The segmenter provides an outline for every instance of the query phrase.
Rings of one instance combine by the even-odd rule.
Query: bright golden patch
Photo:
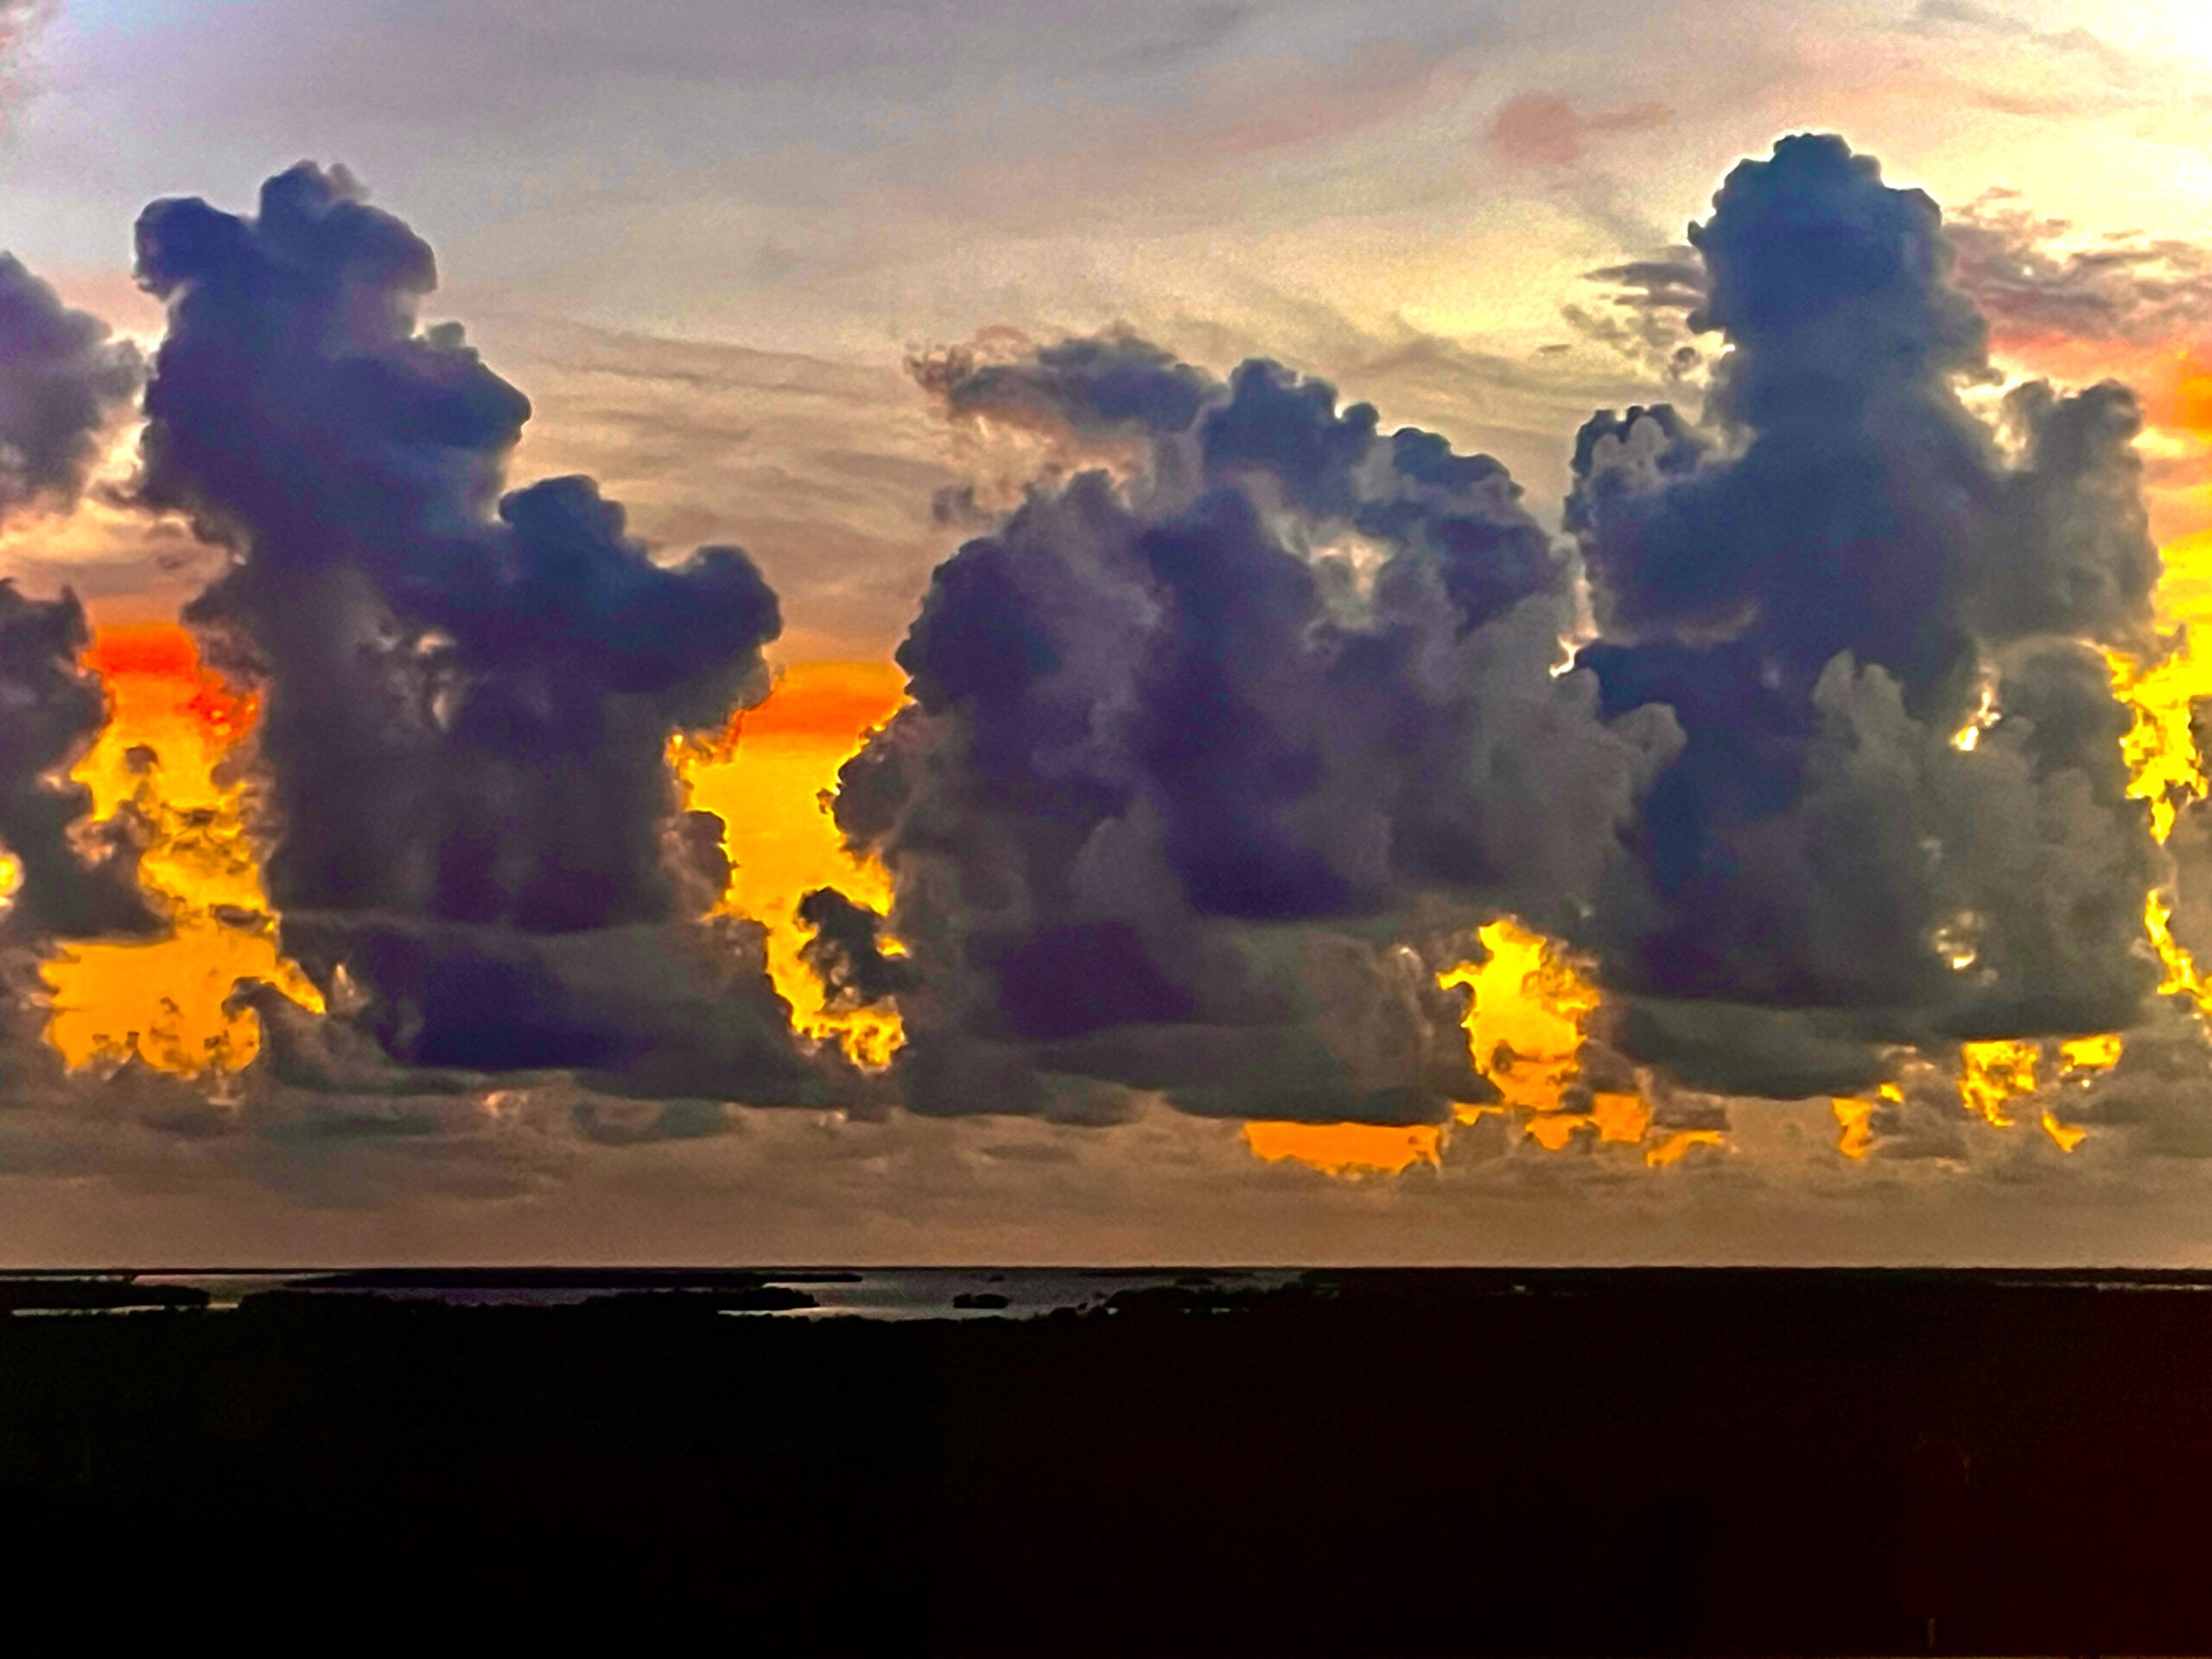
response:
[[[2069,1077],[2107,1070],[2118,1063],[2124,1051],[2124,1039],[2117,1033],[2104,1033],[2063,1041],[2059,1049],[2062,1067]]]
[[[2000,1039],[1961,1045],[1959,1084],[1962,1103],[1995,1128],[2012,1128],[2012,1120],[2005,1109],[2012,1099],[2034,1092],[2041,1046],[2037,1041]]]
[[[2164,568],[2156,597],[2159,625],[2174,632],[2175,646],[2165,658],[2144,665],[2116,653],[2107,653],[2115,693],[2134,716],[2122,749],[2131,773],[2130,796],[2149,802],[2153,835],[2163,844],[2172,830],[2181,804],[2211,794],[2190,721],[2194,699],[2212,695],[2212,658],[2200,650],[2199,642],[2212,627],[2212,531],[2202,531],[2171,540],[2161,550]],[[2145,899],[2145,932],[2165,972],[2158,993],[2189,996],[2200,1011],[2212,1011],[2212,992],[2188,950],[2171,933],[2171,896],[2154,888]],[[2199,397],[2181,412],[2202,429],[2206,397]],[[2183,376],[2185,386],[2210,386],[2200,372]]]
[[[2088,1131],[2081,1127],[2064,1124],[2048,1109],[2042,1112],[2040,1120],[2043,1128],[2063,1152],[2072,1153],[2087,1136]]]
[[[2035,1039],[2001,1039],[1962,1045],[1956,1081],[1961,1108],[2000,1130],[2014,1128],[2013,1103],[2035,1095],[2043,1082],[2040,1073],[2046,1053],[2046,1043]],[[1838,1151],[1853,1159],[1864,1159],[1873,1145],[1872,1117],[1881,1103],[1901,1103],[1905,1096],[1898,1084],[1880,1084],[1873,1098],[1835,1097],[1831,1103],[1840,1130]],[[2122,1038],[2107,1033],[2057,1043],[2058,1084],[2082,1086],[2118,1061],[2124,1048]],[[2037,1107],[2038,1125],[2063,1151],[2072,1152],[2088,1137],[2088,1129],[2064,1122],[2049,1105]]]
[[[2212,664],[2200,660],[2194,644],[2186,637],[2171,657],[2145,668],[2116,653],[2107,656],[2116,696],[2131,709],[2133,723],[2123,740],[2123,754],[2131,772],[2130,797],[2149,802],[2154,836],[2163,843],[2171,834],[2181,800],[2204,796],[2207,786],[2190,726],[2191,699],[2212,692]]]
[[[1571,1142],[1577,1131],[1586,1126],[1586,1120],[1579,1114],[1559,1112],[1536,1114],[1528,1118],[1522,1126],[1526,1135],[1551,1153],[1562,1152]]]
[[[1588,1019],[1602,1000],[1598,988],[1565,946],[1503,917],[1478,930],[1486,960],[1462,963],[1440,976],[1440,987],[1466,987],[1471,993],[1465,1019],[1472,1065],[1498,1091],[1498,1103],[1455,1103],[1452,1122],[1415,1131],[1420,1149],[1408,1154],[1403,1143],[1407,1130],[1354,1125],[1322,1127],[1254,1122],[1246,1126],[1247,1141],[1261,1157],[1295,1159],[1332,1175],[1402,1169],[1416,1161],[1437,1162],[1455,1127],[1469,1127],[1492,1112],[1517,1118],[1521,1134],[1551,1153],[1564,1151],[1586,1131],[1601,1143],[1643,1147],[1652,1131],[1652,1110],[1640,1093],[1595,1090],[1579,1110],[1567,1106],[1568,1092],[1580,1076]],[[1658,1166],[1678,1162],[1696,1144],[1726,1145],[1725,1137],[1713,1130],[1675,1134],[1646,1151],[1646,1161]]]
[[[1697,1129],[1676,1132],[1663,1141],[1646,1150],[1645,1158],[1647,1165],[1655,1167],[1666,1167],[1678,1163],[1698,1146],[1726,1146],[1726,1137],[1718,1130]]]
[[[1599,994],[1561,946],[1507,917],[1484,925],[1478,935],[1490,956],[1481,964],[1464,963],[1440,976],[1443,988],[1466,986],[1472,995],[1464,1020],[1475,1069],[1497,1087],[1502,1102],[1510,1107],[1537,1113],[1557,1110],[1565,1090],[1579,1073],[1586,1020],[1600,1001]]]
[[[798,954],[810,935],[796,919],[796,906],[805,891],[829,885],[881,912],[892,897],[888,874],[875,861],[856,859],[846,849],[829,811],[840,767],[905,701],[903,674],[891,663],[813,663],[789,667],[766,702],[737,716],[721,739],[710,744],[678,746],[673,754],[693,808],[716,813],[724,823],[724,846],[735,868],[727,906],[766,925],[768,970],[779,993],[791,1004],[796,1028],[809,1036],[836,1039],[857,1062],[885,1065],[904,1039],[897,1013],[882,1007],[846,1012],[828,1009],[820,982]]]
[[[2063,1041],[2058,1046],[2061,1086],[2085,1087],[2092,1084],[2097,1076],[2117,1065],[2124,1052],[2124,1039],[2117,1033],[2103,1033]],[[2072,1153],[2089,1134],[2086,1128],[2064,1122],[2047,1106],[2040,1114],[2040,1122],[2045,1132],[2063,1152]]]
[[[1588,1019],[1600,1004],[1601,992],[1564,946],[1504,917],[1481,928],[1478,936],[1490,955],[1481,964],[1464,963],[1440,976],[1440,986],[1467,986],[1471,995],[1465,1020],[1473,1065],[1497,1087],[1505,1109],[1525,1114],[1522,1131],[1548,1151],[1562,1151],[1585,1129],[1606,1144],[1641,1145],[1651,1128],[1651,1109],[1640,1095],[1630,1092],[1594,1091],[1583,1110],[1566,1109],[1567,1092],[1580,1075]]]
[[[258,1052],[258,1023],[251,1014],[227,1014],[223,1006],[239,977],[264,978],[309,1008],[322,1007],[315,986],[277,951],[255,848],[243,822],[240,784],[224,767],[255,720],[256,706],[200,664],[189,634],[173,625],[99,629],[85,661],[105,677],[111,720],[71,776],[92,790],[97,817],[130,808],[143,820],[148,838],[141,878],[173,919],[169,935],[145,942],[84,942],[69,946],[43,969],[53,996],[46,1037],[72,1066],[115,1064],[134,1053],[160,1069],[190,1077],[238,1070]]]
[[[1599,1092],[1592,1096],[1589,1116],[1602,1141],[1635,1145],[1643,1142],[1650,1126],[1652,1115],[1649,1106],[1638,1094]]]
[[[1392,1126],[1350,1123],[1321,1124],[1267,1121],[1245,1122],[1243,1132],[1251,1153],[1268,1161],[1296,1160],[1332,1175],[1353,1176],[1371,1172],[1397,1175],[1419,1162],[1439,1165],[1443,1128],[1431,1125]]]
[[[1855,1160],[1864,1159],[1871,1148],[1872,1140],[1872,1118],[1876,1108],[1875,1103],[1860,1098],[1839,1096],[1832,1099],[1832,1109],[1840,1129],[1837,1150],[1845,1156]]]

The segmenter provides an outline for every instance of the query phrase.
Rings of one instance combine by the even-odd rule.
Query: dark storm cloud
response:
[[[1880,1071],[1880,1044],[2111,1029],[2131,1024],[2157,975],[2139,948],[2141,899],[2160,870],[2143,806],[2127,800],[2118,740],[2129,726],[2095,647],[2147,649],[2158,559],[2141,503],[2133,396],[2112,384],[2069,396],[2031,385],[2007,400],[2018,460],[1959,402],[1957,384],[1987,375],[1985,322],[1957,283],[1934,202],[1883,185],[1873,163],[1833,138],[1798,137],[1731,174],[1710,220],[1690,233],[1707,270],[1698,326],[1727,340],[1700,427],[1662,410],[1599,415],[1580,434],[1569,519],[1587,558],[1603,639],[1585,652],[1611,715],[1655,703],[1673,709],[1688,743],[1654,788],[1592,931],[1608,982],[1637,998],[1629,1027],[1639,1052],[1710,1086],[1772,1094],[1853,1086]],[[1986,692],[1993,700],[1972,748],[1955,745]]]
[[[801,950],[801,957],[819,977],[832,1008],[846,1009],[874,1005],[915,988],[918,982],[910,963],[883,950],[881,915],[826,887],[804,893],[797,908],[798,919],[815,935]]]
[[[845,1100],[855,1084],[848,1070],[812,1061],[793,1044],[785,1006],[767,984],[760,925],[725,917],[695,925],[632,925],[549,935],[382,915],[295,912],[284,916],[283,944],[311,975],[330,984],[340,964],[373,992],[350,1022],[409,1068],[408,1091],[423,1091],[416,1071],[487,1075],[517,1071],[566,1071],[608,1093],[651,1097],[741,1098],[758,1104],[826,1104]]]
[[[1999,348],[2082,341],[2157,346],[2190,338],[2212,300],[2212,252],[2185,240],[2109,232],[2082,246],[2068,220],[2040,217],[2019,204],[2016,192],[1997,190],[1945,216],[1942,235],[1955,256],[1950,278],[1983,315]],[[1687,248],[1680,257],[1633,262],[1590,271],[1586,279],[1605,289],[1601,305],[1570,304],[1563,311],[1580,331],[1662,374],[1676,361],[1692,365],[1699,356],[1688,320],[1705,304],[1705,271]]]
[[[1937,208],[1831,139],[1796,138],[1732,174],[1688,251],[1599,272],[1656,353],[1673,324],[1722,340],[1703,414],[1601,412],[1578,435],[1564,547],[1531,517],[1505,468],[1262,358],[1220,379],[1123,331],[1036,346],[1005,330],[914,360],[913,377],[967,441],[1014,444],[1038,479],[1010,509],[987,486],[939,499],[942,516],[989,526],[937,569],[898,656],[913,698],[843,771],[836,819],[894,878],[887,917],[825,887],[806,896],[804,956],[837,1008],[895,1003],[910,1041],[889,1080],[806,1052],[766,980],[758,927],[702,914],[728,880],[715,823],[677,812],[665,748],[759,692],[776,600],[733,548],[658,565],[585,478],[500,490],[529,406],[449,327],[418,330],[429,251],[343,177],[302,167],[270,181],[257,219],[162,202],[141,223],[141,276],[172,311],[149,397],[143,499],[186,512],[233,554],[192,617],[265,694],[261,740],[283,944],[327,992],[339,1024],[323,1031],[253,995],[285,1086],[411,1099],[490,1076],[565,1072],[609,1095],[878,1105],[894,1085],[914,1109],[1120,1122],[1161,1097],[1188,1114],[1416,1123],[1487,1096],[1439,971],[1480,954],[1475,928],[1503,913],[1592,951],[1611,997],[1593,1052],[1611,1088],[1657,1063],[1675,1087],[1787,1096],[1856,1090],[1891,1066],[1894,1046],[2127,1027],[2156,977],[2139,947],[2142,897],[2164,870],[2128,785],[2102,649],[2147,652],[2157,563],[2142,507],[2135,400],[2121,387],[2015,389],[1988,425],[1958,395],[1988,373],[1986,321],[1960,284]],[[723,1121],[705,1109],[663,1122],[617,1112],[591,1138],[683,1134]]]
[[[367,995],[355,1017],[397,1057],[429,1065],[673,1068],[665,1009],[739,999],[746,1014],[702,1027],[696,1046],[729,1085],[787,1086],[803,1069],[764,976],[720,972],[671,947],[641,976],[639,938],[671,938],[718,894],[727,873],[712,826],[680,818],[665,751],[672,733],[711,729],[766,689],[761,648],[780,628],[777,599],[742,551],[709,546],[674,568],[654,563],[588,478],[554,477],[501,495],[505,462],[530,411],[524,396],[485,366],[453,324],[417,331],[416,308],[435,283],[431,251],[398,219],[367,206],[349,176],[303,164],[268,181],[253,219],[185,199],[155,203],[138,222],[138,276],[170,312],[147,393],[141,500],[181,512],[233,551],[231,569],[188,609],[225,664],[264,693],[257,736],[272,836],[265,874],[290,949],[332,988],[341,963]]]
[[[2212,1117],[2204,1109],[2204,1078],[2212,1066],[2212,1044],[2202,1020],[2183,1002],[2176,1002],[2162,1015],[2128,1036],[2126,1050],[2112,1070],[2063,1103],[2066,1120],[2095,1128],[2126,1130],[2133,1151],[2152,1156],[2202,1160],[2212,1159]]]
[[[885,859],[897,883],[891,922],[921,979],[899,1002],[910,1034],[904,1081],[918,1109],[1112,1113],[1114,1091],[1163,1092],[1186,1111],[1418,1122],[1485,1093],[1437,972],[1470,953],[1470,926],[1503,906],[1558,927],[1595,895],[1613,833],[1673,735],[1663,713],[1601,726],[1588,676],[1551,676],[1574,614],[1569,574],[1501,466],[1413,428],[1382,433],[1374,410],[1264,360],[1247,362],[1224,385],[1122,335],[985,364],[956,354],[919,366],[954,416],[1041,430],[1078,463],[1087,445],[1125,470],[1123,483],[1076,464],[939,569],[899,656],[915,700],[845,770],[836,812],[849,838]]]
[[[66,779],[68,768],[95,740],[107,716],[100,682],[76,662],[89,637],[84,611],[73,593],[49,602],[24,597],[10,582],[0,582],[0,840],[22,866],[22,885],[10,918],[14,929],[41,936],[144,933],[159,925],[137,882],[133,825],[126,819],[90,825],[91,792]],[[0,519],[45,508],[67,509],[80,496],[101,446],[141,381],[139,355],[94,317],[64,307],[52,289],[10,256],[0,255]],[[36,9],[0,8],[0,52]]]
[[[1503,912],[1593,950],[1609,989],[1608,1063],[1658,1062],[1689,1088],[1789,1096],[1859,1089],[1891,1069],[1897,1047],[2129,1027],[2158,977],[2141,944],[2142,898],[2165,870],[2120,753],[2127,725],[2101,652],[2150,651],[2158,559],[2142,503],[2137,403],[2122,386],[2015,388],[1990,426],[1961,401],[1961,385],[1990,378],[1986,321],[1958,283],[1938,208],[1834,139],[1800,137],[1733,172],[1685,257],[1599,272],[1636,313],[1723,339],[1699,419],[1662,407],[1598,415],[1578,435],[1567,522],[1586,563],[1599,636],[1556,677],[1557,639],[1576,627],[1572,569],[1523,510],[1503,467],[1413,429],[1384,434],[1373,410],[1261,359],[1218,384],[1125,334],[1023,351],[993,335],[916,366],[956,423],[1021,429],[1045,440],[1046,478],[999,526],[940,567],[900,655],[915,700],[846,770],[836,810],[847,834],[893,871],[892,930],[912,949],[906,1088],[923,1109],[1062,1110],[1072,1080],[1166,1096],[1188,1111],[1411,1121],[1478,1091],[1434,973],[1474,950],[1468,925]]]
[[[2082,239],[2070,221],[2036,213],[2012,190],[1998,189],[1944,215],[1942,235],[1952,253],[1950,279],[1983,316],[1997,346],[2054,344],[2074,340],[2153,346],[2190,339],[2212,304],[2212,250],[2183,239],[2115,232]],[[1690,248],[1662,258],[1630,262],[1590,271],[1586,279],[1605,289],[1602,308],[1570,305],[1567,315],[1588,334],[1623,350],[1661,359],[1694,341],[1688,321],[1706,302],[1707,270]]]
[[[99,679],[80,668],[78,658],[90,639],[82,607],[71,594],[49,602],[26,598],[10,582],[0,582],[0,841],[21,865],[21,885],[9,915],[10,929],[37,938],[149,933],[160,926],[138,883],[136,827],[128,816],[91,825],[92,792],[67,777],[69,766],[90,747],[106,721],[107,709]]]

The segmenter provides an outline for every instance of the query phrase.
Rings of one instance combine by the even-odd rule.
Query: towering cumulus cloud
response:
[[[1692,241],[1705,263],[1707,303],[1692,324],[1726,340],[1702,424],[1663,408],[1597,416],[1579,435],[1568,521],[1586,558],[1602,638],[1580,657],[1601,682],[1605,713],[1668,706],[1688,739],[1649,797],[1589,930],[1609,985],[1631,995],[1630,1043],[1684,1077],[1711,1086],[1781,1095],[1859,1086],[1880,1072],[1883,1045],[2089,1032],[2131,1024],[2156,974],[2141,944],[2143,897],[2159,873],[2144,804],[2129,800],[2119,741],[2128,727],[2100,650],[2145,651],[2158,563],[2140,499],[2134,397],[2111,383],[2066,396],[2032,384],[2006,397],[1997,429],[1968,412],[1960,386],[1989,378],[1981,317],[1950,280],[1951,254],[1930,199],[1883,185],[1876,164],[1832,137],[1798,137],[1733,171]]]
[[[744,553],[710,546],[674,569],[656,564],[588,478],[554,478],[501,495],[505,462],[530,411],[524,396],[484,365],[454,324],[418,330],[417,307],[435,283],[431,251],[399,220],[367,205],[350,177],[304,164],[269,181],[252,219],[190,199],[156,202],[137,228],[140,282],[169,306],[169,327],[147,391],[143,494],[233,550],[232,567],[188,613],[229,668],[262,691],[270,896],[283,915],[283,941],[343,1006],[348,982],[366,1000],[355,1016],[397,1058],[423,1065],[595,1068],[640,1088],[739,1093],[795,1086],[802,1067],[759,965],[757,940],[685,928],[720,893],[727,875],[715,824],[683,824],[665,753],[672,734],[711,728],[766,687],[760,648],[780,626],[775,597]]]
[[[0,840],[18,861],[22,884],[10,918],[15,929],[41,936],[144,932],[157,925],[136,880],[136,849],[127,822],[86,827],[91,792],[65,780],[68,766],[97,736],[107,714],[99,682],[76,663],[88,636],[82,608],[71,594],[46,602],[25,598],[9,582],[0,584]],[[97,319],[64,307],[53,290],[10,256],[0,255],[0,518],[74,504],[112,426],[141,383],[140,357]],[[0,45],[11,24],[11,15],[0,15]]]
[[[1601,723],[1592,676],[1553,676],[1575,614],[1569,575],[1500,466],[1417,429],[1381,432],[1375,411],[1266,361],[1247,362],[1224,385],[1133,339],[1072,340],[1010,363],[949,353],[918,366],[956,417],[1041,432],[1077,467],[939,569],[899,656],[915,700],[846,769],[836,810],[849,837],[884,858],[896,879],[893,925],[920,978],[905,995],[907,1097],[919,1109],[1114,1112],[1135,1091],[1160,1091],[1191,1111],[1424,1122],[1486,1095],[1438,971],[1469,955],[1472,928],[1503,908],[1562,928],[1598,898],[1609,849],[1675,735],[1663,710]]]
[[[2141,502],[2135,401],[2122,387],[1993,389],[1983,320],[1957,286],[1937,207],[1833,138],[1796,137],[1732,173],[1667,291],[1700,296],[1690,326],[1722,340],[1704,410],[1601,412],[1577,437],[1563,537],[1541,528],[1503,467],[1264,359],[1219,378],[1122,334],[1033,348],[998,330],[913,366],[979,456],[1018,448],[1044,474],[1001,515],[987,484],[939,504],[988,528],[937,569],[899,656],[912,698],[844,769],[834,810],[847,840],[892,874],[887,916],[821,888],[802,905],[807,960],[840,1012],[894,1001],[908,1040],[893,1076],[913,1108],[1112,1119],[1153,1096],[1198,1114],[1418,1124],[1494,1095],[1461,1023],[1483,927],[1504,916],[1586,951],[1605,994],[1577,1087],[1617,1092],[1646,1064],[1697,1090],[1786,1096],[1863,1090],[1911,1050],[2128,1027],[2157,979],[2141,918],[2166,868],[2126,771],[2107,655],[2150,656],[2157,558]],[[302,166],[269,181],[254,219],[165,200],[140,220],[139,274],[171,316],[147,393],[143,494],[233,550],[190,620],[259,692],[268,880],[284,939],[341,1017],[405,1066],[449,1073],[561,1067],[641,1095],[861,1102],[880,1084],[798,1042],[763,971],[760,930],[710,912],[728,878],[718,823],[682,815],[667,750],[760,695],[777,602],[748,559],[727,547],[658,564],[584,478],[501,492],[528,404],[447,326],[420,327],[430,251],[338,173]],[[67,702],[73,622],[16,603],[0,616],[0,671]],[[91,865],[54,804],[48,841]],[[51,737],[22,763],[49,771],[68,741]],[[271,1028],[301,1025],[259,992]]]
[[[1051,465],[1019,508],[939,569],[902,651],[915,700],[845,771],[838,820],[896,879],[890,931],[909,946],[907,1088],[917,1105],[1097,1111],[1140,1090],[1195,1110],[1402,1122],[1484,1096],[1437,970],[1481,953],[1472,925],[1505,913],[1590,951],[1609,997],[1586,1069],[1650,1064],[1696,1089],[1788,1096],[1857,1089],[1890,1075],[1904,1050],[2129,1027],[2157,979],[2141,918],[2164,858],[2129,785],[2107,652],[2152,652],[2151,594],[2160,570],[2141,500],[2136,402],[2120,385],[1964,395],[1993,381],[1980,315],[1954,283],[1938,208],[1831,137],[1802,137],[1733,172],[1692,241],[1697,328],[1724,340],[1705,410],[1601,412],[1577,437],[1564,551],[1539,530],[1502,469],[1262,360],[1220,382],[1124,336],[1012,353],[998,334],[917,365],[923,381],[969,429],[1015,431]],[[872,950],[874,918],[838,914],[846,934]],[[1586,642],[1565,672],[1562,637]]]

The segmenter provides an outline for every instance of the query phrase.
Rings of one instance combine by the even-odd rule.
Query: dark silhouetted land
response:
[[[0,1562],[12,1608],[64,1612],[85,1631],[214,1632],[323,1649],[365,1636],[442,1644],[461,1637],[658,1647],[683,1637],[753,1652],[1425,1654],[1762,1652],[2207,1652],[2212,1637],[2212,1279],[2167,1274],[1486,1271],[1324,1274],[1276,1289],[1161,1282],[1080,1313],[905,1321],[757,1316],[807,1304],[788,1274],[604,1275],[565,1306],[463,1306],[395,1294],[421,1275],[368,1276],[252,1295],[228,1313],[123,1280],[9,1281],[13,1306],[147,1307],[124,1315],[0,1318]]]

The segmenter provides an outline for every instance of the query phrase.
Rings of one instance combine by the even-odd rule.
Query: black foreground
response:
[[[89,1634],[228,1633],[328,1649],[364,1638],[656,1645],[704,1639],[734,1652],[1352,1654],[2212,1652],[2212,1278],[2167,1275],[1672,1271],[1329,1273],[1269,1294],[1166,1288],[1118,1296],[1109,1312],[908,1324],[728,1315],[779,1304],[736,1274],[686,1291],[656,1283],[569,1307],[464,1307],[362,1294],[270,1293],[220,1314],[194,1306],[103,1317],[0,1317],[0,1577],[8,1610]],[[129,1287],[24,1287],[11,1280],[0,1302],[143,1302]]]

